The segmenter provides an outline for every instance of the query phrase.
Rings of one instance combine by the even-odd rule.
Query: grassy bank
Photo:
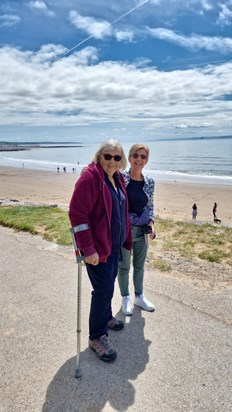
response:
[[[199,225],[195,223],[177,222],[157,218],[155,224],[157,239],[151,243],[149,250],[149,258],[152,259],[153,267],[161,271],[171,270],[171,266],[165,262],[165,259],[156,259],[155,256],[156,249],[163,252],[165,257],[165,251],[172,251],[183,257],[190,259],[195,257],[212,262],[221,263],[232,265],[232,252],[231,248],[232,242],[232,229],[230,228],[208,224]],[[18,231],[26,231],[32,234],[39,234],[46,240],[55,242],[61,245],[71,245],[70,225],[67,213],[63,210],[58,208],[41,206],[0,206],[0,224],[14,229]]]

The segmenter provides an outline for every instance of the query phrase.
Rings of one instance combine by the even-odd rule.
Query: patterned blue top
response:
[[[146,195],[147,195],[148,201],[146,206],[149,208],[149,216],[151,221],[154,222],[154,197],[155,183],[153,178],[149,176],[144,176],[144,184],[143,189]],[[129,183],[130,179],[129,171],[126,171],[122,172],[124,179],[126,188]]]

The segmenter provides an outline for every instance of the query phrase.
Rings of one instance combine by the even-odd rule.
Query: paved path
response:
[[[82,379],[74,379],[76,346],[76,277],[77,269],[72,248],[62,248],[27,234],[16,233],[9,229],[0,227],[1,281],[1,412],[97,412],[101,411],[166,412],[228,412],[232,410],[231,389],[232,352],[231,347],[232,330],[228,323],[228,319],[231,314],[231,296],[227,290],[215,293],[199,291],[192,283],[153,273],[146,273],[145,293],[156,304],[156,313],[147,313],[136,308],[132,317],[127,317],[125,329],[119,332],[110,332],[111,341],[118,352],[118,357],[114,364],[102,363],[87,346],[88,336],[88,316],[90,297],[90,286],[85,270],[83,272],[81,358]],[[123,320],[123,315],[119,312],[120,298],[116,284],[114,303],[114,311]]]

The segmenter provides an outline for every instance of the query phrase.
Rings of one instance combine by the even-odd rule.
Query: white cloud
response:
[[[21,18],[19,16],[11,14],[3,14],[5,15],[0,15],[0,26],[11,27],[18,24],[21,20]]]
[[[32,9],[34,9],[38,10],[42,12],[48,16],[50,17],[54,17],[55,13],[50,10],[49,10],[47,6],[44,2],[40,0],[35,0],[37,1],[32,1],[29,3],[29,7]]]
[[[223,26],[228,25],[230,25],[232,21],[232,11],[229,7],[230,4],[232,7],[232,3],[231,2],[226,5],[227,4],[219,4],[221,9],[221,12],[219,13],[219,17],[217,21],[218,24]]]
[[[88,36],[88,37],[84,39],[71,49],[72,50],[76,48],[90,39],[88,38],[102,39],[111,37],[115,37],[118,42],[133,42],[135,35],[135,31],[131,29],[127,29],[121,30],[114,27],[113,23],[107,22],[109,21],[96,19],[92,17],[87,16],[83,16],[74,10],[69,13],[69,20],[76,28],[81,30],[85,32]]]
[[[194,34],[189,35],[191,36],[186,36],[182,34],[178,34],[171,30],[163,28],[148,28],[148,33],[150,33],[152,37],[173,43],[190,50],[195,51],[203,49],[210,51],[215,51],[219,52],[223,54],[231,53],[232,49],[232,38],[217,36],[205,36]]]
[[[134,38],[135,32],[131,30],[132,31],[128,30],[123,31],[117,30],[119,31],[115,31],[115,36],[117,40],[117,41],[122,42],[120,41],[127,42],[132,42]]]
[[[213,7],[210,1],[206,0],[201,0],[202,9],[206,11],[209,11],[213,9]]]
[[[82,16],[77,12],[75,10],[71,10],[69,14],[69,18],[72,24],[78,29],[80,29],[87,33],[88,35],[92,36],[97,39],[101,39],[108,36],[112,34],[112,29],[111,25],[108,21],[104,20],[101,20],[90,17],[86,17]]]
[[[179,14],[180,15],[186,12],[190,12],[199,15],[203,15],[212,10],[217,6],[215,0],[177,0],[179,1],[168,0],[162,1],[150,0],[147,6],[154,5],[156,14],[158,13],[161,16],[168,16],[172,17]],[[151,12],[148,8],[148,13]]]
[[[231,119],[232,101],[227,101],[222,97],[232,94],[232,63],[189,70],[162,72],[153,67],[109,61],[105,62],[98,62],[98,54],[96,48],[88,47],[65,58],[60,58],[65,51],[63,46],[46,45],[37,52],[25,52],[11,48],[0,48],[0,103],[1,109],[0,124],[50,125],[59,125],[96,124],[101,123],[118,125],[118,127],[143,127],[150,130],[150,136],[154,131],[154,127],[174,129],[181,126],[187,129],[200,127],[212,124],[212,128],[231,128]]]

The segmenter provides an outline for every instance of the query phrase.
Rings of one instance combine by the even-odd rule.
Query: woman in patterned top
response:
[[[152,177],[142,175],[142,170],[147,163],[149,158],[149,148],[143,144],[134,144],[130,149],[128,158],[130,165],[130,170],[123,173],[129,204],[129,212],[131,224],[131,230],[133,246],[133,280],[135,297],[134,304],[149,312],[155,311],[154,305],[143,295],[143,290],[144,266],[148,248],[147,235],[153,240],[156,236],[153,225],[154,221],[154,189],[155,183]],[[129,275],[131,259],[130,251],[126,250],[125,248],[121,248],[121,257],[119,261],[118,281],[122,299],[122,304],[121,309],[124,315],[129,316],[133,314],[133,310],[131,304],[129,289]]]

